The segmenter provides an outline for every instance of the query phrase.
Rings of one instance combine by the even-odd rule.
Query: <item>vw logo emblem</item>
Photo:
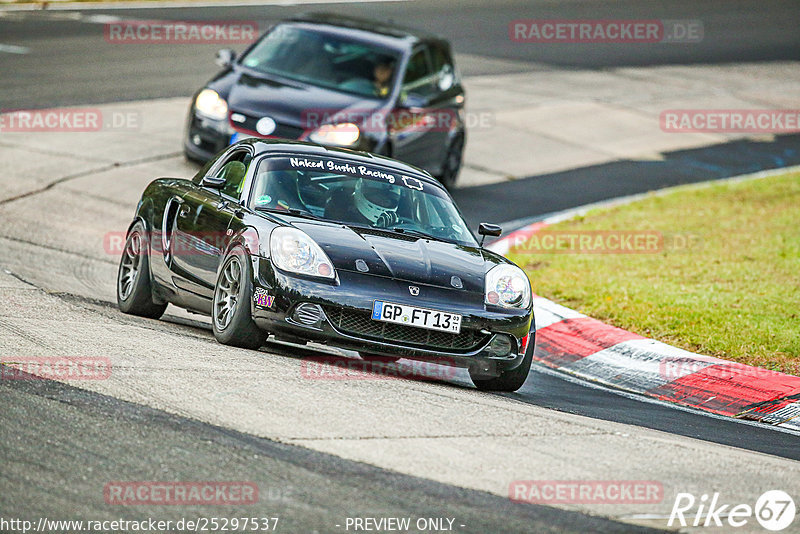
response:
[[[269,117],[262,117],[256,124],[256,130],[259,134],[264,135],[268,135],[272,134],[275,130],[277,125],[273,119]]]
[[[411,285],[409,287],[409,291],[412,296],[415,296],[419,295],[420,290],[419,287]]]

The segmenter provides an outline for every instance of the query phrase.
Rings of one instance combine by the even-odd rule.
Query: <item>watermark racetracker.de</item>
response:
[[[702,20],[671,20],[643,19],[639,20],[587,19],[518,19],[510,22],[508,28],[509,37],[513,42],[520,43],[555,44],[555,43],[600,44],[622,43],[627,44],[683,43],[700,43],[705,35]]]
[[[772,379],[779,378],[783,373],[759,367],[752,366],[710,358],[699,359],[695,357],[688,358],[684,357],[668,357],[659,361],[659,374],[662,379],[669,381],[674,381],[693,374],[702,372],[704,380],[730,381],[747,377],[757,379]],[[794,365],[795,372],[800,372],[800,364]]]
[[[105,484],[103,491],[104,500],[107,504],[131,506],[136,505],[170,505],[175,506],[212,505],[248,505],[257,503],[259,499],[259,489],[256,483],[245,481],[112,481]]]
[[[138,131],[142,125],[142,115],[140,111],[126,110],[104,110],[97,108],[50,108],[46,109],[6,109],[0,110],[0,133],[12,133],[33,132],[37,133],[54,132],[64,132],[81,133],[111,130]]]
[[[388,362],[377,360],[363,360],[330,356],[316,356],[304,358],[301,364],[301,375],[304,379],[315,380],[384,380],[401,379],[424,380],[444,380],[453,379],[457,372],[454,361],[447,358],[438,358],[427,361],[403,360],[396,362]]]
[[[541,230],[528,235],[521,235],[511,244],[511,253],[520,254],[654,254],[666,251],[695,251],[702,247],[702,237],[696,234],[682,233],[666,233],[655,230]]]
[[[70,357],[66,356],[52,357],[28,357],[24,356],[14,357],[4,356],[0,362],[0,379],[5,380],[104,380],[110,377],[112,370],[111,360],[107,357]]]
[[[661,111],[659,119],[661,130],[668,133],[747,133],[764,134],[793,133],[800,132],[800,109],[771,110],[767,109],[674,109]]]
[[[664,490],[662,483],[657,481],[637,480],[515,480],[509,486],[509,498],[514,501],[535,504],[650,504],[663,502]]]
[[[106,23],[104,27],[104,39],[111,44],[163,44],[167,45],[184,44],[216,44],[220,45],[247,44],[251,43],[260,35],[257,21],[181,21],[153,20],[124,20]]]
[[[134,256],[144,256],[152,254],[168,254],[172,257],[185,257],[199,255],[218,255],[225,251],[232,238],[227,232],[194,232],[175,230],[166,232],[156,230],[140,234],[141,241],[134,243],[128,242],[128,233],[124,231],[112,231],[104,234],[102,245],[106,254],[119,257],[124,251]],[[241,235],[250,250],[258,250],[259,238],[256,230],[248,229]]]
[[[463,109],[451,109],[447,108],[414,110],[408,109],[383,110],[377,111],[373,108],[358,108],[353,107],[345,109],[335,108],[311,108],[301,111],[301,126],[309,132],[326,125],[345,125],[350,124],[361,132],[380,134],[387,131],[408,133],[414,131],[450,132],[462,124],[469,130],[493,128],[496,124],[495,113],[490,111],[467,111]],[[235,125],[238,117],[231,115],[231,120]]]

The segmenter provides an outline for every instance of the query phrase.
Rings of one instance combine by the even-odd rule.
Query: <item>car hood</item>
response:
[[[453,289],[453,276],[459,277],[465,290],[483,293],[485,273],[494,261],[485,257],[480,248],[432,240],[406,237],[396,237],[359,232],[355,229],[343,225],[311,222],[294,222],[293,226],[305,232],[321,246],[337,270],[359,271],[355,263],[361,259],[368,267],[368,274],[391,277],[399,280]]]
[[[307,129],[311,129],[326,122],[330,122],[329,118],[336,113],[341,113],[359,122],[382,107],[383,102],[302,83],[273,77],[258,76],[239,69],[229,71],[225,76],[209,86],[220,85],[228,86],[219,94],[225,94],[231,111],[257,117],[269,116],[277,122]]]

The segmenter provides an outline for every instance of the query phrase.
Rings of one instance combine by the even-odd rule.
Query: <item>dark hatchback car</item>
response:
[[[530,283],[522,270],[506,259],[483,248],[467,226],[446,190],[430,174],[386,157],[304,143],[253,139],[238,142],[204,167],[193,179],[160,178],[145,189],[128,232],[118,274],[117,297],[122,312],[155,318],[162,316],[168,303],[211,316],[215,336],[221,343],[248,348],[260,347],[270,332],[280,339],[298,342],[315,341],[361,352],[363,358],[423,360],[468,368],[474,384],[481,389],[514,391],[523,385],[531,364],[535,334]],[[499,235],[499,228],[482,223],[479,234]]]
[[[224,69],[194,95],[188,117],[183,149],[189,159],[204,162],[232,143],[247,136],[309,141],[333,147],[342,147],[389,156],[425,169],[448,187],[453,185],[459,173],[465,141],[464,92],[447,40],[418,31],[372,21],[334,15],[315,14],[289,19],[274,26],[237,58],[232,50],[219,51],[217,61]]]

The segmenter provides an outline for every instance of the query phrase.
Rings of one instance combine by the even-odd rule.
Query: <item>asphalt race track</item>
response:
[[[103,15],[138,20],[232,20],[257,21],[261,29],[291,14],[313,10],[360,15],[409,24],[447,36],[458,53],[524,62],[507,68],[513,70],[555,67],[594,69],[631,65],[718,63],[797,59],[800,48],[800,36],[796,30],[799,9],[795,0],[767,0],[755,5],[748,0],[728,0],[723,11],[718,2],[682,0],[667,3],[656,0],[561,2],[513,0],[485,2],[475,0],[459,3],[455,13],[449,1],[425,0],[413,2],[413,10],[407,2],[381,2],[359,5],[255,6],[180,9],[90,10],[75,18],[59,11],[5,14],[0,20],[0,42],[31,48],[29,55],[0,53],[0,68],[15,75],[3,81],[2,107],[15,108],[97,103],[189,95],[217,71],[212,59],[219,45],[184,45],[180,47],[122,46],[107,43],[103,36]],[[703,20],[704,32],[703,46],[656,44],[633,46],[609,44],[593,48],[577,45],[520,46],[508,39],[508,22],[519,18],[608,19],[654,19]],[[464,76],[498,72],[479,61],[459,62]]]
[[[763,475],[763,484],[785,487],[798,480],[799,436],[753,424],[713,417],[589,385],[534,367],[524,387],[516,394],[478,394],[463,372],[444,382],[399,380],[332,383],[299,380],[299,363],[308,356],[349,357],[317,346],[301,347],[272,342],[258,352],[233,350],[216,344],[206,320],[170,309],[162,322],[122,316],[113,301],[115,262],[81,255],[73,223],[60,224],[59,216],[86,210],[100,218],[128,219],[134,207],[87,185],[84,202],[75,188],[61,197],[52,186],[0,207],[0,296],[26,310],[21,316],[0,314],[0,356],[48,350],[55,354],[98,354],[107,349],[122,360],[120,382],[77,387],[41,380],[0,380],[0,460],[0,515],[33,518],[140,518],[177,519],[190,516],[280,516],[286,532],[343,532],[346,517],[455,517],[458,532],[647,532],[667,526],[663,515],[646,517],[629,508],[564,508],[514,503],[503,494],[514,479],[553,479],[610,478],[664,480],[667,501],[678,491],[737,490],[744,499],[759,495],[740,483]],[[622,65],[691,64],[798,59],[800,9],[796,0],[761,2],[719,2],[630,0],[587,2],[466,2],[454,13],[449,2],[430,1],[330,5],[331,10],[403,21],[450,36],[457,51],[474,57],[461,65],[465,75],[550,68],[593,69]],[[144,19],[205,20],[257,20],[262,26],[309,7],[245,6],[229,8],[87,10],[71,18],[61,11],[0,13],[0,40],[31,49],[29,54],[0,53],[1,109],[90,104],[188,95],[215,72],[212,57],[217,45],[187,45],[178,51],[142,46],[113,47],[103,42],[102,16]],[[800,135],[791,134],[764,141],[746,140],[665,154],[662,161],[621,161],[456,191],[454,195],[472,225],[480,218],[518,222],[592,202],[675,185],[800,164]],[[516,18],[591,18],[701,19],[706,23],[707,46],[687,48],[673,46],[578,48],[565,45],[531,50],[510,44],[507,23]],[[102,485],[112,480],[249,480],[258,482],[262,498],[254,508],[113,507],[103,502]],[[27,219],[47,221],[48,232],[22,239],[8,228],[31,226]],[[116,187],[129,194],[140,185],[123,177]],[[486,66],[480,58],[515,60],[506,67]]]
[[[96,480],[134,479],[149,471],[135,460],[146,457],[147,464],[165,466],[162,472],[183,480],[212,480],[219,476],[219,466],[223,463],[226,478],[261,481],[258,516],[279,516],[286,522],[278,527],[290,532],[330,532],[348,516],[374,516],[457,517],[465,532],[490,532],[501,523],[505,532],[658,532],[653,530],[547,507],[513,503],[508,499],[477,491],[464,490],[350,461],[298,447],[262,439],[48,381],[2,381],[3,421],[1,432],[4,459],[30,457],[28,462],[14,462],[4,468],[2,483],[25,487],[26,510],[7,497],[0,499],[4,512],[12,509],[29,516],[44,515],[56,508],[94,515],[98,514]],[[185,511],[164,512],[164,508],[154,505],[119,514],[130,519],[150,516],[177,521],[187,515]],[[229,517],[253,516],[252,507],[240,506],[225,510]],[[194,516],[215,515],[212,506],[193,510]],[[52,489],[65,481],[71,481],[62,494],[54,496]],[[76,481],[73,474],[83,472],[92,475]],[[31,428],[30,419],[36,419],[37,425]],[[120,462],[121,451],[128,457]],[[58,450],[49,449],[56,442]]]

